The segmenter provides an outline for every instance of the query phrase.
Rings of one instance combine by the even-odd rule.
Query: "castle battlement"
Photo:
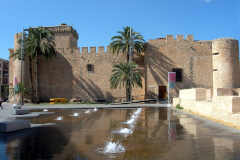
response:
[[[76,30],[75,29],[74,30],[72,26],[68,26],[67,24],[62,24],[58,26],[55,26],[43,27],[46,28],[56,33],[62,33],[66,32],[73,33],[74,37],[78,39],[78,34]]]
[[[180,41],[185,40],[190,41],[194,41],[194,39],[193,35],[187,35],[185,39],[184,35],[182,35],[178,34],[178,36],[177,34],[175,39],[173,35],[166,35],[166,40],[175,40]]]
[[[56,48],[57,51],[62,54],[71,53],[73,53],[81,55],[105,55],[112,54],[111,50],[109,46],[106,47],[102,46],[94,47],[96,46],[90,46],[92,47],[87,47],[71,48]]]
[[[172,40],[183,41],[185,40],[190,41],[194,41],[194,39],[193,35],[188,35],[185,37],[183,37],[185,36],[180,34],[176,35],[176,37],[173,35],[169,34],[167,35],[165,36],[167,37],[156,38],[158,39],[148,40],[151,41],[149,42],[158,40],[165,41],[174,41]]]
[[[100,46],[98,47],[92,46],[88,47],[81,47],[77,49],[79,49],[79,53],[82,54],[106,54],[110,52],[110,48],[107,46],[108,47]]]

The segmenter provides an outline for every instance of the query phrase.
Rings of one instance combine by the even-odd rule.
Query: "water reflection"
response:
[[[43,159],[52,159],[54,154],[60,153],[63,151],[64,147],[68,142],[69,140],[68,136],[67,136],[57,128],[55,127],[41,127],[43,128],[34,129],[34,130],[31,134],[31,135],[24,137],[19,141],[18,142],[17,147],[13,156],[15,160],[24,160]]]
[[[107,159],[128,160],[143,160],[147,159],[151,160],[166,159],[189,159],[220,160],[230,159],[235,160],[240,157],[240,139],[239,132],[235,132],[218,127],[201,120],[163,108],[145,108],[135,116],[137,109],[126,110],[122,109],[114,110],[99,110],[90,114],[85,114],[86,110],[54,110],[55,114],[29,119],[34,123],[57,123],[57,126],[46,127],[42,127],[6,135],[0,135],[0,160],[8,159],[21,160],[69,160],[103,160]],[[122,149],[119,153],[113,155],[103,154],[98,153],[98,148],[103,148],[111,150],[115,143],[117,148]],[[133,129],[127,124],[121,123],[130,120],[134,118]],[[114,134],[115,131],[128,132],[128,137],[121,134]],[[63,117],[62,121],[56,121],[56,117]],[[72,116],[77,113],[79,116]]]
[[[9,146],[16,146],[16,145],[18,141],[18,139],[24,138],[25,137],[31,133],[31,130],[24,130],[22,131],[17,133],[1,134],[0,135],[0,156],[1,160],[3,160],[14,159],[9,156],[8,158],[8,153],[11,152],[11,148],[14,148],[12,147],[10,148]]]
[[[73,113],[73,115],[71,116],[78,117],[79,115],[79,113]]]

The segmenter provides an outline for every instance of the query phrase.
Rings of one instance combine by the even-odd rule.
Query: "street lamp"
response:
[[[25,29],[23,28],[21,40],[21,50],[20,54],[21,66],[21,75],[20,79],[21,77],[21,82],[22,86],[20,87],[25,87],[23,86],[24,82],[23,73],[23,68],[24,54],[24,41],[25,31],[28,31],[28,29]],[[20,98],[21,98],[20,104],[23,105],[24,105],[24,93],[22,91],[20,92],[21,96]]]
[[[24,28],[23,30],[21,40],[21,48],[20,52],[21,50],[20,54],[21,66],[21,78],[20,76],[21,80],[22,85],[23,83],[23,56],[24,52],[23,54],[24,50],[24,47],[23,49],[24,45]],[[23,105],[23,95],[20,90],[20,97],[21,95],[20,100],[21,98],[20,102],[20,105]],[[19,89],[21,89],[20,87]]]
[[[132,63],[133,59],[133,53],[134,47],[134,43],[132,35],[132,29],[130,26],[130,33],[129,48],[129,62]],[[131,94],[132,90],[132,87],[130,90],[130,94],[129,92],[130,96],[129,94],[130,98],[129,100],[132,101],[132,94],[131,96],[132,92]]]

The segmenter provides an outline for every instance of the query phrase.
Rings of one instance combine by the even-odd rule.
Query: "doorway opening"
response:
[[[158,89],[158,99],[161,100],[166,100],[167,96],[167,86],[159,86]]]

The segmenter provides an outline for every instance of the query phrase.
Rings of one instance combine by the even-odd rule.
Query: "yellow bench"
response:
[[[63,103],[67,103],[68,100],[65,98],[51,98],[50,100],[50,104]]]

